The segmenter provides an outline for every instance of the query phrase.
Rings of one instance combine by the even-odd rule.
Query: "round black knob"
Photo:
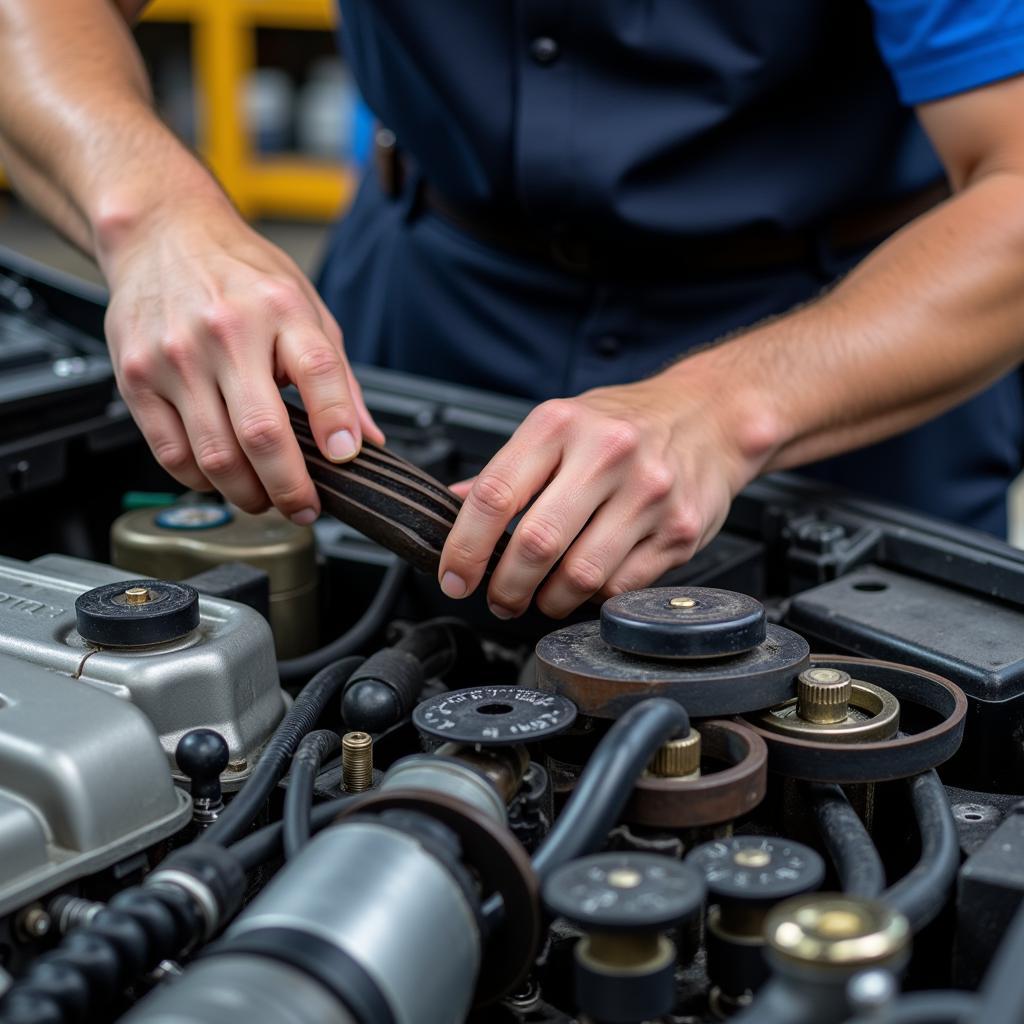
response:
[[[523,744],[555,736],[569,728],[575,720],[577,712],[573,702],[562,696],[516,686],[493,686],[489,685],[445,692],[421,702],[413,711],[413,723],[420,733],[445,741],[494,746]]]
[[[573,861],[553,872],[544,885],[543,899],[549,909],[585,931],[614,932],[660,931],[670,929],[698,910],[703,901],[705,888],[701,874],[693,868],[663,855],[626,852],[600,853]]]
[[[695,587],[662,587],[624,593],[605,602],[601,607],[600,620],[601,637],[608,645],[629,654],[657,658],[710,658],[736,655],[751,650],[765,641],[767,633],[766,611],[759,601],[746,595],[724,590]]]
[[[144,579],[113,583],[95,588],[80,595],[75,604],[78,633],[88,642],[101,646],[119,647],[143,646],[172,641],[185,636],[199,625],[199,594],[188,584],[158,580]]]
[[[229,745],[220,733],[208,728],[198,728],[188,732],[178,742],[175,753],[175,759],[180,770],[190,781],[193,800],[205,800],[214,803],[221,799],[220,775],[227,767],[229,760]]]
[[[699,871],[705,880],[710,898],[719,902],[772,903],[817,889],[824,879],[825,867],[823,860],[814,850],[802,844],[781,837],[737,836],[730,839],[705,843],[695,848],[686,858],[686,863]]]

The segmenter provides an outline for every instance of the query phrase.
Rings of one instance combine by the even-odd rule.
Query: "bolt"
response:
[[[351,731],[342,736],[342,772],[345,791],[353,793],[363,792],[371,787],[373,778],[373,739],[368,733],[361,731]]]
[[[669,606],[676,609],[691,609],[696,607],[697,603],[695,599],[688,597],[680,597],[682,596],[670,599]]]
[[[800,719],[817,724],[836,724],[846,720],[849,712],[849,702],[852,692],[852,679],[846,671],[825,667],[815,667],[800,673],[797,682],[797,715]]]
[[[651,775],[661,777],[685,779],[698,777],[700,773],[701,739],[696,729],[691,728],[687,736],[682,738],[669,740],[659,749],[650,763],[648,770]]]
[[[642,877],[640,873],[634,869],[630,868],[618,868],[609,872],[607,879],[608,883],[613,887],[619,889],[629,889],[634,888],[641,883]]]
[[[151,599],[151,594],[148,588],[141,586],[135,586],[127,589],[124,593],[125,603],[129,605],[142,605],[148,603]]]
[[[232,773],[239,773],[245,771],[248,767],[246,758],[230,761],[227,766],[227,770]]]
[[[760,849],[740,849],[734,855],[734,862],[741,867],[756,868],[764,867],[769,864],[771,860],[771,856],[768,851]]]
[[[50,915],[39,905],[35,905],[26,908],[20,913],[16,921],[16,929],[20,936],[29,941],[40,939],[48,934],[52,923]]]

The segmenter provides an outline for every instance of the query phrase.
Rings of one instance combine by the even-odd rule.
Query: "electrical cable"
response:
[[[381,630],[389,618],[401,594],[409,568],[408,562],[396,558],[389,566],[372,600],[356,623],[343,634],[323,647],[291,659],[285,659],[278,662],[278,672],[283,685],[297,683],[320,671],[336,660],[350,655],[359,650]]]
[[[243,869],[247,872],[281,855],[283,847],[283,822],[276,822],[247,835],[230,846],[230,852],[235,855]],[[360,795],[347,795],[312,806],[310,818],[310,833],[314,834],[331,824],[343,810],[349,808],[352,803],[360,799]]]
[[[338,694],[351,675],[364,660],[359,657],[346,657],[318,672],[303,688],[270,739],[250,777],[214,823],[196,841],[230,846],[245,834],[257,817],[276,786],[287,770],[300,742],[313,728],[326,707]]]
[[[654,698],[637,703],[618,719],[598,744],[577,782],[575,789],[555,823],[533,858],[534,868],[542,879],[558,866],[603,846],[609,832],[617,823],[638,779],[660,747],[671,738],[689,734],[689,715],[680,703],[663,698]]]
[[[937,917],[945,904],[948,893],[955,881],[960,861],[959,844],[949,799],[936,771],[932,769],[908,780],[912,805],[920,834],[921,852],[918,863],[902,878],[883,893],[883,899],[893,908],[906,916],[915,934]]]
[[[846,1024],[963,1024],[984,1019],[987,1024],[996,1024],[996,1019],[984,1017],[981,1010],[982,1001],[976,993],[954,990],[935,990],[910,993],[899,998],[889,1005],[850,1019]],[[1011,1015],[999,1018],[1000,1022],[1020,1021],[1019,1005]],[[1020,974],[1019,961],[1015,970]]]
[[[868,831],[841,788],[834,784],[810,783],[806,788],[821,836],[838,875],[842,891],[852,897],[877,898],[885,888],[885,872],[879,853]]]
[[[294,756],[284,799],[282,819],[285,859],[292,859],[311,838],[311,815],[316,777],[325,758],[340,748],[340,738],[335,732],[328,730],[315,730],[302,739]]]

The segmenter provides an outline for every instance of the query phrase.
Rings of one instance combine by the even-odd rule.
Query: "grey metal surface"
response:
[[[200,597],[200,624],[192,634],[177,641],[140,649],[96,650],[85,643],[75,629],[74,599],[82,592],[126,577],[123,570],[61,555],[48,555],[28,563],[0,557],[0,652],[134,703],[151,720],[170,763],[177,742],[187,730],[200,726],[214,728],[227,739],[237,779],[244,778],[256,754],[282,716],[285,705],[278,681],[273,640],[268,624],[257,612],[240,604],[208,597]],[[132,762],[117,754],[122,769]]]
[[[480,962],[480,941],[476,919],[466,897],[448,871],[412,837],[373,822],[343,822],[320,833],[271,883],[229,929],[225,940],[265,929],[290,928],[318,936],[345,951],[365,969],[388,1002],[398,1024],[462,1024],[468,1011]]]
[[[125,1024],[257,1024],[262,1021],[277,1024],[357,1024],[332,995],[316,982],[298,970],[264,957],[226,955],[194,964],[181,978],[163,985],[120,1020]]]
[[[73,879],[95,871],[150,845],[182,827],[191,815],[191,802],[186,794],[174,786],[158,737],[144,714],[129,703],[35,664],[0,654],[0,914]]]
[[[388,770],[380,787],[381,791],[396,789],[420,789],[435,793],[442,793],[462,801],[478,809],[499,824],[507,824],[507,810],[501,797],[491,783],[472,768],[454,759],[424,754],[408,756],[398,761]]]

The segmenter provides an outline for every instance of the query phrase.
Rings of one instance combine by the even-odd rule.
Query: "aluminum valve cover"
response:
[[[183,733],[200,726],[216,729],[228,741],[232,768],[239,779],[246,775],[257,753],[283,715],[285,704],[278,680],[273,639],[268,623],[254,610],[231,601],[200,597],[200,625],[189,635],[175,642],[131,649],[94,649],[77,633],[74,606],[76,597],[86,590],[125,578],[124,570],[65,556],[48,555],[28,563],[0,557],[0,653],[133,703],[148,717],[172,766],[175,746]],[[132,762],[120,757],[122,769],[135,770]]]

